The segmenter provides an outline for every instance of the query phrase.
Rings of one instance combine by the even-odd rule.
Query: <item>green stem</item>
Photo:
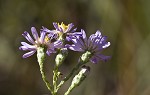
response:
[[[73,79],[71,84],[69,88],[65,94],[63,95],[68,95],[74,88],[78,86],[83,82],[86,77],[85,73],[89,72],[90,68],[88,66],[84,66],[84,68],[83,66],[77,75],[75,75],[75,77]]]
[[[58,74],[58,68],[56,66],[53,71],[53,81],[54,91],[54,95],[57,95],[57,86]]]
[[[64,78],[57,87],[57,92],[61,86],[74,74],[74,72],[78,70],[81,65],[82,67],[83,63],[79,62],[72,70],[67,77]]]
[[[79,60],[80,60],[78,64],[74,67],[67,77],[66,77],[61,81],[57,87],[56,92],[57,92],[64,83],[73,75],[75,71],[77,71],[80,67],[81,66],[87,63],[91,57],[91,52],[87,51],[83,54],[82,54]],[[68,88],[70,89],[65,93],[69,93],[71,92],[67,92],[70,91],[74,88]],[[68,94],[64,94],[66,95]]]
[[[37,52],[37,57],[40,68],[40,73],[41,71],[42,78],[46,85],[48,89],[51,93],[53,95],[54,95],[53,92],[53,90],[51,86],[46,77],[43,67],[44,62],[45,58],[44,48],[40,47],[38,47]]]
[[[42,77],[43,80],[47,87],[49,91],[53,94],[53,92],[52,88],[50,84],[46,78],[46,76],[44,72],[43,65],[44,64],[40,64],[40,70]]]
[[[69,87],[69,89],[67,91],[64,95],[69,95],[69,94],[73,89],[73,87]]]

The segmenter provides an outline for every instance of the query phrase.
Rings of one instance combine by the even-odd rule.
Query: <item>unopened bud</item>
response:
[[[56,66],[59,67],[63,62],[68,54],[68,50],[66,48],[62,48],[56,57],[55,62],[56,62]]]
[[[72,86],[73,88],[80,85],[82,82],[86,77],[90,71],[90,67],[88,66],[83,66],[79,72],[73,79],[71,84],[71,88]]]

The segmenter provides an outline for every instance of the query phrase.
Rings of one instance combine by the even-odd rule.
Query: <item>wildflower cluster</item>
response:
[[[19,47],[19,49],[25,51],[29,51],[23,55],[23,58],[26,58],[31,56],[37,52],[37,58],[42,76],[43,80],[50,91],[52,95],[57,95],[59,88],[72,76],[73,76],[76,71],[80,72],[77,74],[75,74],[75,76],[72,81],[71,85],[67,91],[64,95],[68,95],[73,89],[74,88],[80,85],[82,81],[86,78],[87,75],[84,73],[89,72],[90,67],[85,65],[87,62],[98,63],[100,60],[105,61],[110,58],[110,56],[106,56],[101,54],[102,50],[110,46],[110,42],[106,42],[107,38],[106,36],[102,36],[101,32],[99,30],[94,34],[93,34],[88,38],[87,39],[86,33],[82,28],[81,31],[77,32],[77,28],[74,28],[74,26],[72,23],[67,25],[66,25],[62,23],[61,24],[57,23],[53,23],[54,29],[51,30],[45,27],[42,27],[41,31],[40,29],[40,36],[37,32],[36,28],[34,27],[31,28],[32,36],[34,37],[31,37],[29,33],[25,31],[22,35],[27,39],[30,44],[29,44],[25,42],[21,42],[22,46]],[[67,56],[68,54],[68,49],[75,51],[81,52],[83,53],[80,57],[78,63],[72,70],[68,76],[64,77],[65,78],[59,82],[61,83],[58,83],[58,80],[60,77],[61,72],[59,70],[60,65],[61,65]],[[55,59],[55,66],[53,72],[53,85],[51,85],[47,79],[43,69],[43,66],[46,55],[46,53],[49,57],[52,53],[56,53],[57,55]],[[73,44],[66,44],[67,42],[71,42]]]

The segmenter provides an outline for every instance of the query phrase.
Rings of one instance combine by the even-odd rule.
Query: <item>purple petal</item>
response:
[[[107,42],[106,43],[107,37],[106,36],[102,37],[103,36],[98,36],[94,38],[93,43],[93,48],[98,47],[100,49],[104,48],[103,47]],[[110,44],[109,42],[108,44]]]
[[[102,44],[102,40],[100,39],[104,38],[102,36],[97,34],[97,35],[93,37],[92,42],[94,44]]]
[[[77,29],[78,28],[75,28],[70,32],[74,33]]]
[[[95,64],[98,63],[98,59],[96,57],[92,57],[90,60],[91,62]]]
[[[33,36],[36,41],[38,41],[39,37],[37,31],[35,27],[31,27],[31,31]]]
[[[86,49],[86,43],[83,38],[79,37],[81,36],[76,36],[76,40],[77,42],[73,44],[78,45],[80,45],[80,47],[83,47],[81,48]]]
[[[27,39],[30,43],[35,44],[34,40],[32,39],[28,32],[25,31],[22,35]]]
[[[62,41],[58,40],[48,45],[48,50],[52,50],[51,51],[53,50],[53,52],[55,48],[62,48],[63,46],[63,45]]]
[[[94,39],[92,43],[92,48],[93,50],[97,48],[102,48],[102,44],[100,44],[101,39],[99,38],[94,38]]]
[[[102,48],[106,48],[110,46],[110,42],[105,43],[102,47]]]
[[[51,37],[51,39],[54,38],[54,39],[58,39],[59,35],[60,34],[58,33],[62,31],[53,30],[52,29],[50,33],[49,31],[48,37]]]
[[[45,39],[46,33],[45,31],[41,31],[41,35],[40,38],[41,44],[43,44]]]
[[[101,42],[101,40],[102,36],[100,31],[98,30],[96,33],[91,35],[88,40],[88,47],[91,49],[95,49],[97,47],[102,47]]]
[[[68,35],[77,36],[82,36],[82,32],[75,32],[71,33],[67,33],[67,35],[70,34]]]
[[[63,32],[63,29],[60,27],[59,26],[58,24],[60,24],[55,22],[54,21],[53,25],[57,31],[59,31]]]
[[[101,52],[104,48],[101,46],[98,47],[98,46],[92,50],[95,52],[96,52],[96,54],[102,53]],[[109,43],[108,42],[108,44],[109,44]],[[106,47],[105,46],[105,48],[106,48]]]
[[[86,35],[85,31],[82,29],[81,30],[81,31],[83,39],[86,39],[87,38]]]
[[[70,31],[74,25],[72,24],[74,23],[70,23],[68,26],[67,31],[66,29],[65,33]]]
[[[43,30],[42,28],[41,31],[46,31],[44,32],[51,34],[55,34],[52,32],[57,30],[50,30],[47,28],[43,26],[42,25]]]
[[[74,51],[85,51],[83,49],[73,44],[74,45],[67,45],[69,44],[65,45],[66,47]]]
[[[36,51],[35,50],[33,51],[28,52],[23,55],[23,58],[26,58],[32,56]]]
[[[107,39],[107,36],[103,36],[101,39],[100,43],[103,44],[105,44]]]
[[[54,26],[56,30],[59,30],[58,24],[55,22],[53,22],[53,26]]]
[[[30,50],[36,50],[36,47],[35,46],[29,47],[24,46],[20,46],[19,49],[24,51],[28,50],[32,51]]]
[[[87,42],[87,47],[90,48],[93,46],[93,40],[95,39],[95,35],[93,33],[89,38]]]
[[[67,33],[66,40],[69,41],[70,41],[71,38],[76,36],[80,37],[78,36],[82,37],[82,33],[80,32],[76,32],[72,33]]]
[[[105,62],[112,57],[108,56],[107,56],[100,54],[96,54],[98,55],[93,55],[93,57],[89,60],[93,63],[97,63],[101,60]]]
[[[53,47],[53,50],[52,48],[48,48],[46,52],[46,53],[49,57],[51,54],[52,53],[56,53],[56,52]]]
[[[89,39],[88,40],[88,41],[93,42],[93,41],[95,37],[95,35],[94,34],[90,35]]]
[[[21,50],[25,50],[23,51],[28,50],[28,48],[24,46],[20,46],[19,49]]]
[[[60,26],[58,31],[65,33],[62,27],[61,28]]]
[[[82,37],[86,46],[88,46],[88,42],[85,31],[82,29],[81,28],[82,36]]]
[[[22,45],[30,48],[31,47],[36,47],[33,45],[31,45],[25,42],[21,42]]]
[[[52,52],[53,53],[56,51],[49,49],[46,51],[46,53],[49,57],[50,56]]]
[[[83,41],[80,39],[79,38],[81,37],[75,37],[77,36],[73,37],[70,37],[70,39],[73,43],[74,45],[80,47],[81,48],[85,48]]]
[[[95,40],[94,44],[96,45],[93,45],[93,51],[95,48],[95,52],[96,51],[106,48],[110,46],[110,42],[106,42],[107,37],[106,36],[102,37],[102,39],[97,40],[99,41]]]
[[[63,46],[63,45],[62,41],[58,40],[54,42],[54,48],[62,48]]]
[[[94,56],[98,57],[100,60],[106,61],[105,62],[112,57],[108,56],[107,56],[100,54],[98,54]]]
[[[49,57],[51,54],[47,49],[46,53]]]
[[[102,36],[100,31],[98,29],[95,34],[97,37],[101,37]]]
[[[68,36],[66,36],[66,41],[71,41],[71,38]]]

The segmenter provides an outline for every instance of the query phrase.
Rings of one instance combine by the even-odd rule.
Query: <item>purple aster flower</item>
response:
[[[62,42],[60,40],[54,41],[56,42],[51,42],[52,36],[51,38],[49,33],[49,36],[47,35],[45,31],[41,31],[40,36],[40,38],[35,27],[32,27],[31,30],[32,34],[34,38],[34,41],[32,38],[29,33],[25,31],[22,35],[32,44],[29,44],[25,42],[21,42],[22,46],[19,47],[19,49],[25,51],[30,51],[26,53],[23,55],[23,58],[26,58],[31,56],[36,52],[38,47],[42,47],[45,48],[45,46],[47,50],[46,52],[49,56],[52,52],[53,53],[57,52],[55,50],[55,48],[60,48],[62,46]]]
[[[63,40],[64,39],[69,40],[70,36],[74,36],[81,35],[81,32],[76,32],[77,28],[75,28],[73,29],[74,26],[73,23],[71,23],[67,25],[63,24],[63,21],[61,24],[54,22],[53,25],[55,29],[56,30],[50,30],[44,27],[43,28],[42,30],[47,32],[53,35],[54,37],[54,38]]]
[[[62,22],[61,24],[54,22],[53,24],[57,32],[58,31],[65,33],[70,32],[73,27],[74,27],[73,23],[71,23],[67,25],[66,25]],[[76,31],[76,27],[74,30],[71,31],[74,32]]]
[[[101,51],[106,48],[110,46],[110,42],[105,41],[107,40],[107,37],[106,36],[102,36],[101,32],[99,31],[98,31],[94,34],[93,34],[88,38],[90,39],[87,39],[86,34],[84,30],[81,30],[82,36],[75,36],[71,38],[71,40],[73,43],[72,45],[68,45],[68,44],[65,46],[74,51],[85,52],[87,51],[91,53],[90,61],[93,63],[96,63],[100,60],[106,61],[109,57],[110,59],[110,56],[106,56],[101,54]]]

